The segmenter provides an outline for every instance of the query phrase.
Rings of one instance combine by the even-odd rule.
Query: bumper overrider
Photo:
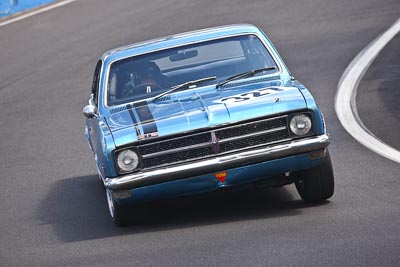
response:
[[[292,141],[289,143],[274,145],[257,149],[238,152],[232,154],[219,156],[214,158],[210,158],[190,163],[175,166],[160,168],[155,170],[143,171],[111,178],[106,178],[104,184],[106,188],[112,191],[128,190],[144,186],[150,185],[202,175],[248,165],[295,155],[309,153],[325,149],[331,143],[328,134],[320,135]]]

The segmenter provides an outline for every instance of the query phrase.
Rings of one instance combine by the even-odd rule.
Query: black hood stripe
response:
[[[153,116],[148,106],[148,105],[147,101],[139,101],[141,102],[136,102],[133,104],[140,120],[141,122],[144,134],[146,137],[146,135],[158,132],[158,129]]]
[[[132,109],[133,108],[131,104],[128,104],[126,107],[129,113],[131,118],[134,125],[134,126],[137,136],[140,136],[141,134],[140,130],[138,126],[138,124],[134,115]]]

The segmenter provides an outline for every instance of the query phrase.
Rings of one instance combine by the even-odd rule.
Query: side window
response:
[[[96,106],[98,105],[99,87],[100,71],[102,66],[102,62],[103,61],[99,60],[96,65],[92,83],[91,92],[93,95],[93,100]]]

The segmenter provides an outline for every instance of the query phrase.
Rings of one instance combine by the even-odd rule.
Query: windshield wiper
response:
[[[195,80],[189,81],[186,82],[172,87],[168,90],[158,95],[153,98],[154,101],[166,95],[176,91],[186,86],[196,85],[203,82],[213,80],[217,79],[216,78],[216,76],[209,76],[211,77],[207,77]]]
[[[276,69],[275,65],[270,67],[267,67],[254,70],[248,71],[243,73],[237,74],[228,78],[224,81],[217,84],[216,87],[217,88],[218,88],[225,84],[230,82],[241,78],[253,76],[258,73],[261,72],[268,71]]]

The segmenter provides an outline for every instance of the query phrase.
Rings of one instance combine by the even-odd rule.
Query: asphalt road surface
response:
[[[88,265],[103,266],[127,265],[132,266],[187,266],[194,265],[217,266],[258,266],[273,265],[318,266],[398,266],[400,262],[400,165],[365,149],[342,128],[334,111],[334,98],[338,82],[344,70],[357,53],[395,21],[400,15],[400,0],[385,0],[331,1],[327,0],[271,1],[235,1],[188,1],[79,0],[67,5],[0,28],[0,266]],[[125,228],[116,228],[109,217],[104,193],[98,184],[95,165],[83,134],[84,120],[81,110],[86,103],[92,76],[97,58],[106,50],[138,41],[196,29],[240,22],[248,22],[260,26],[271,38],[294,75],[310,89],[325,115],[332,140],[330,148],[336,179],[336,193],[329,202],[312,206],[303,204],[293,186],[281,188],[167,201],[151,207],[142,224]],[[365,117],[369,109],[387,114],[367,123],[382,139],[399,141],[399,106],[381,90],[368,100],[361,92],[359,103]],[[361,81],[370,89],[377,88],[376,80],[387,79],[387,72],[373,72],[378,76]],[[386,57],[375,62],[374,68],[385,69],[385,64],[399,65],[399,57]],[[399,54],[397,47],[391,43],[383,54]],[[399,76],[398,68],[391,68],[393,77]],[[386,119],[396,121],[393,125],[386,123]],[[387,126],[385,131],[375,131]]]

